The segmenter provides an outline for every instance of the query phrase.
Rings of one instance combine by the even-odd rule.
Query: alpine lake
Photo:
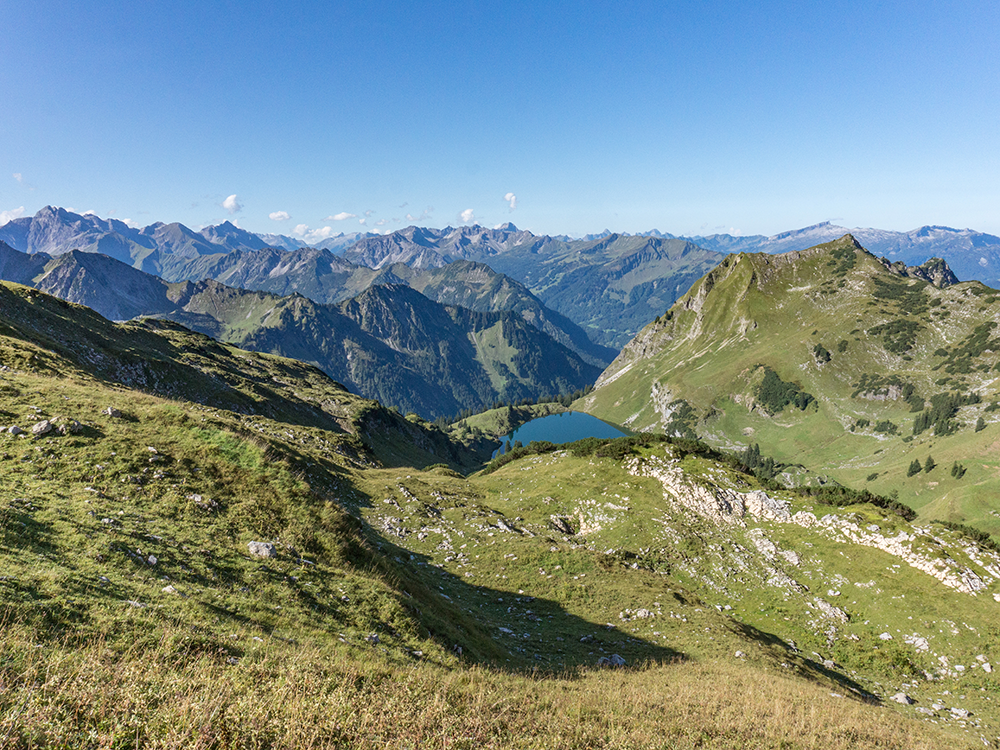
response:
[[[496,451],[495,456],[503,454],[508,446],[513,446],[518,442],[525,446],[534,441],[546,441],[558,444],[569,443],[588,438],[612,438],[625,436],[629,434],[618,427],[584,412],[567,411],[534,419],[522,425],[504,437],[501,447]]]

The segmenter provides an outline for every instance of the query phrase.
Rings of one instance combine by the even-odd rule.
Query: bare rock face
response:
[[[643,461],[637,459],[628,464],[628,470],[636,476],[647,476],[658,480],[663,486],[666,494],[698,514],[723,523],[745,526],[744,517],[748,515],[754,518],[788,522],[792,519],[787,502],[773,498],[760,490],[742,493],[720,487],[709,487],[689,481],[677,462],[651,458]]]
[[[273,544],[266,542],[253,541],[248,543],[248,549],[251,555],[263,558],[273,558],[277,557],[277,552],[275,547]]]
[[[112,406],[108,406],[105,410],[102,411],[102,414],[106,415],[112,418],[119,418],[122,416],[121,412]]]

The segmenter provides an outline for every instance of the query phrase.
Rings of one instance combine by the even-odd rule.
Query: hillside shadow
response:
[[[537,676],[580,677],[583,670],[601,667],[599,660],[617,655],[625,659],[625,668],[635,668],[649,664],[685,661],[688,655],[673,647],[645,639],[609,623],[595,623],[569,611],[563,604],[551,598],[531,595],[491,584],[483,585],[437,566],[429,556],[412,552],[396,544],[366,523],[366,531],[375,542],[380,559],[372,569],[388,583],[395,583],[400,592],[400,602],[421,624],[424,636],[457,655],[466,663],[477,663],[499,671]]]
[[[783,654],[787,661],[789,671],[812,682],[833,682],[855,697],[868,703],[881,704],[881,700],[866,689],[859,683],[842,673],[830,668],[819,662],[804,656],[778,636],[759,629],[751,625],[731,619],[728,624],[730,631],[747,639],[755,641],[778,653]]]

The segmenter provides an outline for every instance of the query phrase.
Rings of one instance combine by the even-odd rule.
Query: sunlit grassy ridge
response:
[[[0,740],[13,747],[733,747],[953,747],[996,737],[991,678],[975,657],[994,661],[993,581],[952,532],[940,532],[941,556],[977,571],[987,583],[976,597],[955,592],[884,553],[830,540],[809,530],[747,518],[735,529],[678,505],[636,462],[681,461],[669,444],[645,448],[622,459],[557,451],[512,462],[491,475],[464,477],[455,471],[467,457],[439,432],[345,392],[311,367],[218,345],[175,326],[113,326],[86,311],[18,287],[3,286],[0,323],[0,426],[18,425],[25,435],[0,434]],[[831,575],[877,586],[851,593],[850,621],[830,637],[804,594],[769,585],[766,565],[786,572],[819,594]],[[691,454],[678,464],[695,485],[744,492],[757,488],[755,479]],[[918,721],[914,710],[876,705],[903,685],[927,708],[947,689],[946,708],[931,712],[946,728]],[[828,512],[895,532],[910,527],[868,506]],[[750,541],[759,534],[802,556],[802,570],[768,558]],[[876,635],[883,628],[922,632],[931,644],[926,654]],[[618,654],[628,663],[622,670],[597,669],[598,659]],[[250,541],[273,543],[275,557],[253,557]],[[33,436],[31,427],[44,420],[68,429]],[[934,653],[948,656],[950,677],[933,664]],[[748,568],[734,576],[734,549]],[[953,705],[973,712],[967,719],[951,716]]]
[[[729,257],[639,335],[601,377],[594,391],[575,407],[638,430],[665,426],[679,431],[678,408],[692,408],[691,427],[713,444],[738,448],[755,443],[782,464],[799,465],[848,485],[897,496],[929,517],[973,523],[995,533],[1000,531],[1000,519],[990,501],[997,489],[997,429],[1000,376],[1000,293],[974,281],[939,288],[922,279],[898,275],[848,237],[806,251],[779,256],[740,254]],[[803,409],[791,404],[775,412],[761,395],[762,375],[766,369],[815,398]],[[930,455],[938,468],[907,474],[914,459],[924,465]],[[937,405],[950,397],[958,404],[953,410]],[[951,473],[956,462],[967,471],[959,478]]]

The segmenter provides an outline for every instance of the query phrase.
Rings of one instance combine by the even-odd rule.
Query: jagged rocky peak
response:
[[[892,262],[885,258],[881,258],[880,262],[891,272],[904,277],[921,279],[939,288],[944,288],[959,283],[959,279],[954,274],[946,261],[940,258],[932,258],[918,266],[908,266],[901,261]]]

